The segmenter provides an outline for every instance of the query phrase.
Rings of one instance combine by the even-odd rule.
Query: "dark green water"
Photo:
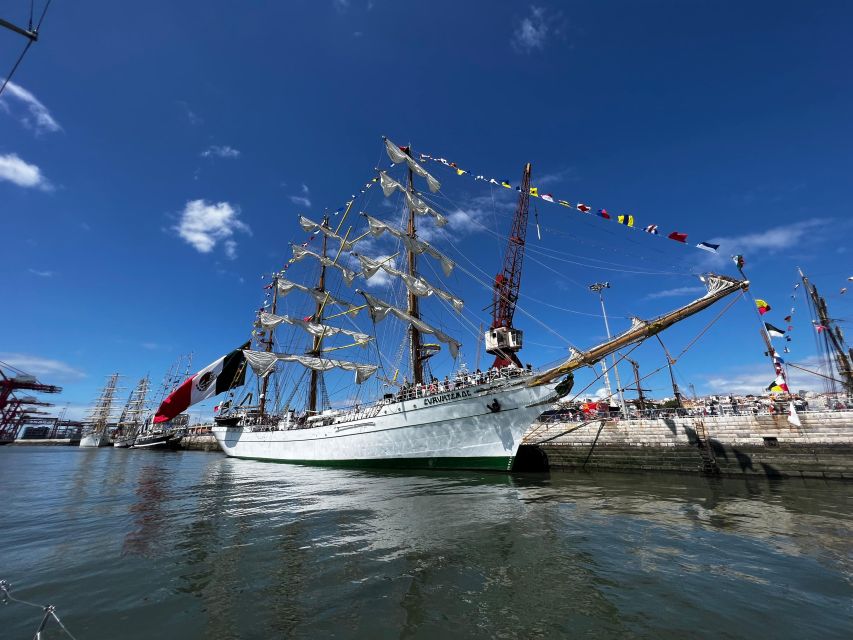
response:
[[[853,638],[850,484],[813,481],[716,480],[670,475],[541,474],[518,477],[469,473],[417,474],[332,470],[227,459],[219,454],[8,446],[0,448],[0,572],[21,599],[52,603],[77,640],[155,638],[646,638]],[[32,638],[40,612],[13,603],[0,608],[0,638]]]

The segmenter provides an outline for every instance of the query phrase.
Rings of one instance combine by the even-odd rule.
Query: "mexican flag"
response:
[[[250,343],[248,342],[237,349],[215,361],[186,380],[163,401],[154,416],[154,423],[161,423],[172,419],[191,406],[199,402],[212,397],[230,389],[243,385],[245,381],[246,364],[243,349],[249,349]]]

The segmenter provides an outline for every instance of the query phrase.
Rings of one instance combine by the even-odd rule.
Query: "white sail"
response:
[[[315,230],[319,231],[328,237],[339,242],[341,246],[341,251],[350,251],[353,247],[355,243],[354,241],[346,240],[329,228],[324,226],[309,219],[304,216],[299,216],[299,225],[307,232],[311,232]]]
[[[427,180],[430,191],[434,193],[440,189],[440,182],[431,175],[412,158],[391,141],[385,137],[385,144],[388,155],[392,162],[396,164],[406,163],[413,173]]]
[[[431,326],[422,320],[411,315],[406,312],[387,303],[364,291],[357,290],[357,292],[364,296],[367,302],[369,311],[374,322],[378,322],[385,318],[389,313],[417,328],[422,333],[431,334],[435,335],[438,340],[447,344],[452,357],[456,359],[461,344],[456,340],[444,333],[438,329]]]
[[[318,302],[330,302],[349,310],[355,315],[358,310],[356,305],[347,301],[337,298],[326,292],[311,288],[305,286],[279,277],[277,280],[277,290],[283,297],[295,289],[299,290],[311,296]]]
[[[382,171],[380,171],[380,183],[386,197],[392,195],[395,190],[400,191],[405,196],[408,207],[420,215],[429,215],[435,218],[436,222],[439,226],[443,226],[447,224],[448,220],[439,212],[431,207],[419,197],[408,190],[405,187]]]
[[[298,245],[292,246],[294,260],[298,261],[307,255],[315,258],[327,267],[333,267],[340,270],[347,285],[351,286],[356,274],[351,270],[331,259],[308,250]]]
[[[420,297],[435,295],[452,304],[457,312],[461,313],[464,304],[462,300],[443,290],[433,285],[420,276],[412,276],[393,267],[388,260],[377,260],[355,253],[362,267],[365,278],[371,278],[380,268],[391,275],[400,278],[411,292]]]
[[[445,276],[449,276],[455,264],[452,260],[424,241],[409,236],[403,230],[375,218],[369,215],[364,214],[368,221],[369,225],[369,231],[373,237],[379,237],[383,232],[387,232],[401,240],[407,250],[417,254],[425,254],[429,255],[440,262]]]
[[[304,355],[289,354],[243,350],[246,359],[257,376],[263,377],[269,374],[274,368],[277,362],[296,362],[307,368],[319,371],[326,371],[337,368],[356,372],[355,382],[360,385],[378,370],[377,365],[370,365]]]
[[[286,315],[281,316],[272,314],[263,311],[260,315],[261,325],[266,329],[274,328],[284,323],[291,325],[300,327],[310,334],[319,337],[326,337],[340,334],[344,334],[351,337],[360,345],[365,345],[373,338],[366,334],[346,329],[303,320],[298,318],[292,318]]]

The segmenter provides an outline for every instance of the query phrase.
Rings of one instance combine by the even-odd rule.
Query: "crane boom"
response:
[[[529,208],[531,164],[527,163],[524,170],[516,209],[507,243],[502,270],[496,275],[493,286],[492,321],[490,329],[485,335],[486,352],[495,356],[494,367],[499,368],[513,364],[521,366],[517,353],[522,348],[522,332],[513,327],[513,318],[519,294],[525,248]]]

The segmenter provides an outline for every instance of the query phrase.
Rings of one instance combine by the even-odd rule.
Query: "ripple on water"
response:
[[[22,598],[53,602],[78,638],[407,637],[465,636],[486,638],[641,637],[841,636],[849,627],[851,537],[846,485],[840,483],[713,480],[681,476],[543,475],[365,472],[230,460],[215,454],[0,447],[0,536],[6,547],[1,576],[12,581]],[[24,638],[36,628],[28,612],[0,607],[0,627]]]

